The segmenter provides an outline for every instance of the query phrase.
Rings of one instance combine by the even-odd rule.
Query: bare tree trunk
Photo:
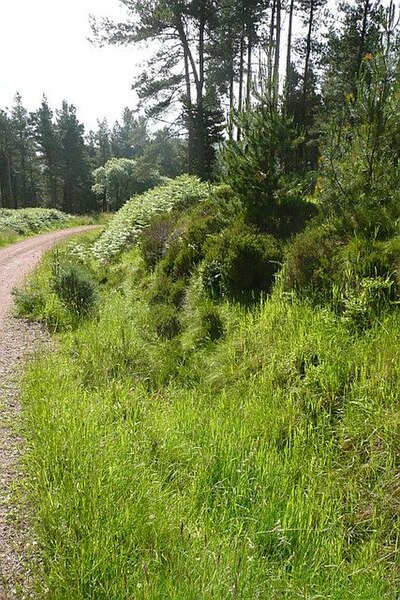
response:
[[[188,132],[188,147],[187,152],[188,170],[189,174],[193,174],[193,146],[194,142],[193,127],[193,113],[190,76],[189,63],[187,52],[184,49],[185,80],[186,90],[186,102],[187,116],[188,124],[187,122]]]
[[[268,92],[272,98],[273,74],[273,59],[275,39],[274,37],[275,23],[276,4],[276,0],[274,0],[272,4],[271,16],[270,23],[269,42],[268,47]]]
[[[288,35],[287,42],[286,66],[286,82],[285,86],[287,92],[288,80],[290,74],[291,66],[291,60],[292,40],[293,24],[294,4],[294,0],[291,0],[289,11]]]
[[[281,0],[276,0],[276,25],[275,48],[274,66],[273,85],[273,96],[274,104],[276,105],[278,101],[279,89],[279,77],[280,55],[281,33]]]
[[[245,39],[244,22],[242,25],[242,29],[240,43],[240,48],[239,71],[239,84],[238,107],[239,113],[243,107],[243,94],[244,72],[244,59],[245,43]],[[237,140],[239,141],[241,138],[241,130],[239,126],[237,129]]]
[[[247,43],[247,74],[246,97],[246,107],[250,108],[251,103],[252,81],[253,72],[252,63],[253,44],[254,40],[253,31],[253,24],[251,7],[246,5],[246,17]]]
[[[229,106],[230,112],[228,122],[228,135],[230,140],[233,140],[233,121],[232,121],[234,110],[234,52],[232,47],[231,60],[230,69],[229,92]]]
[[[202,0],[200,12],[199,37],[199,78],[197,88],[197,120],[198,144],[199,142],[197,161],[198,163],[197,168],[198,174],[202,180],[206,177],[206,134],[205,125],[204,102],[204,90],[205,80],[204,76],[205,70],[205,54],[204,56],[205,44],[206,10],[205,0]]]
[[[247,60],[247,74],[246,105],[249,109],[251,102],[252,77],[252,43],[251,34],[249,31],[248,37]]]
[[[314,22],[315,0],[311,0],[310,7],[309,24],[306,45],[306,51],[304,73],[303,78],[302,111],[303,121],[305,121],[306,108],[307,92],[309,71],[309,67],[311,55],[311,45],[312,33]]]

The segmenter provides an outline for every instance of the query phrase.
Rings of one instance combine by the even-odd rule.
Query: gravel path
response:
[[[50,340],[43,329],[36,325],[12,318],[10,311],[12,304],[12,289],[21,283],[29,272],[35,267],[43,253],[60,240],[93,227],[92,226],[69,229],[37,236],[0,250],[0,600],[10,600],[17,597],[29,599],[30,560],[34,551],[27,530],[27,524],[20,510],[23,503],[17,500],[18,492],[18,483],[21,478],[19,458],[23,449],[23,441],[19,438],[14,425],[19,410],[18,399],[18,376],[23,359],[33,350]]]

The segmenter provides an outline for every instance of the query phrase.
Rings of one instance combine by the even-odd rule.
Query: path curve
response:
[[[69,237],[97,227],[98,226],[84,226],[38,235],[0,250],[0,600],[31,597],[29,588],[30,570],[30,558],[34,553],[25,520],[15,501],[15,491],[20,477],[19,464],[23,443],[15,431],[14,423],[19,411],[17,390],[19,367],[23,358],[40,343],[44,343],[48,339],[42,328],[37,325],[14,319],[10,313],[13,301],[12,290],[23,282],[30,271],[36,266],[44,252],[59,242]]]
[[[38,262],[43,253],[59,241],[71,236],[98,227],[96,226],[86,226],[82,227],[72,228],[39,235],[9,246],[0,250],[0,335],[3,328],[3,324],[12,302],[12,289],[23,281],[26,276],[34,267]]]

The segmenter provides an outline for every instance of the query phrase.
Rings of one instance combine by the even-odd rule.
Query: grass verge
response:
[[[333,313],[285,298],[278,293],[252,312],[228,303],[219,306],[225,334],[217,341],[198,337],[199,314],[203,301],[192,282],[182,314],[182,332],[172,339],[161,339],[154,328],[153,315],[136,280],[140,265],[134,252],[125,256],[123,284],[116,290],[104,290],[102,306],[97,314],[61,336],[57,351],[31,364],[23,388],[23,426],[28,446],[25,462],[45,576],[37,580],[39,597],[54,600],[155,600],[323,598],[336,600],[397,598],[399,586],[399,505],[400,375],[399,314],[393,313],[363,334],[355,335]]]

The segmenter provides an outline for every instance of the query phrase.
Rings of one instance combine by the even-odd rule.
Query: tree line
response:
[[[327,0],[168,0],[143,1],[121,0],[127,11],[127,21],[117,23],[105,18],[99,21],[92,19],[93,39],[100,44],[150,44],[154,51],[141,75],[133,82],[148,116],[159,117],[172,109],[188,135],[188,170],[204,179],[212,177],[215,166],[217,144],[223,138],[222,131],[227,128],[227,137],[241,139],[241,130],[234,117],[258,102],[259,94],[267,94],[275,109],[284,112],[293,118],[294,125],[305,133],[305,142],[299,149],[296,161],[303,170],[316,167],[318,156],[318,132],[321,120],[344,106],[346,94],[356,93],[356,82],[366,55],[384,51],[396,35],[395,5],[392,0],[386,4],[379,0],[349,0],[338,3],[333,13],[329,12]]]
[[[11,109],[0,109],[0,207],[17,208],[28,206],[42,206],[58,208],[68,213],[79,213],[119,207],[106,205],[103,198],[97,194],[94,184],[93,172],[104,165],[113,158],[135,160],[135,179],[150,181],[149,172],[154,176],[163,175],[173,177],[186,170],[185,157],[185,142],[171,134],[167,128],[150,133],[146,118],[136,116],[135,111],[125,108],[121,117],[111,129],[105,119],[98,121],[96,130],[85,134],[84,125],[80,122],[74,105],[64,101],[60,109],[53,112],[45,95],[38,110],[30,113],[24,106],[21,95],[17,93]]]
[[[30,205],[54,206],[70,213],[119,207],[118,192],[112,201],[107,201],[107,192],[99,193],[106,174],[102,171],[94,182],[92,173],[112,158],[135,160],[135,177],[140,181],[146,174],[174,176],[186,171],[208,181],[221,175],[220,150],[246,154],[249,133],[263,109],[263,128],[258,151],[264,153],[256,174],[249,170],[254,188],[259,177],[273,183],[272,173],[278,160],[280,173],[303,176],[316,171],[320,163],[322,147],[327,137],[327,124],[333,122],[339,126],[352,121],[352,105],[357,99],[359,79],[370,57],[384,56],[389,70],[397,71],[399,58],[399,29],[394,0],[343,0],[329,13],[327,0],[168,0],[140,1],[122,0],[127,10],[127,21],[117,23],[107,19],[91,20],[94,42],[100,44],[147,44],[153,51],[145,68],[133,83],[140,99],[141,117],[126,107],[120,120],[110,129],[106,120],[98,121],[97,130],[86,134],[73,105],[66,102],[54,114],[45,96],[38,110],[28,113],[19,94],[10,110],[0,110],[0,206],[16,207]],[[154,123],[166,121],[171,124],[155,132]]]

